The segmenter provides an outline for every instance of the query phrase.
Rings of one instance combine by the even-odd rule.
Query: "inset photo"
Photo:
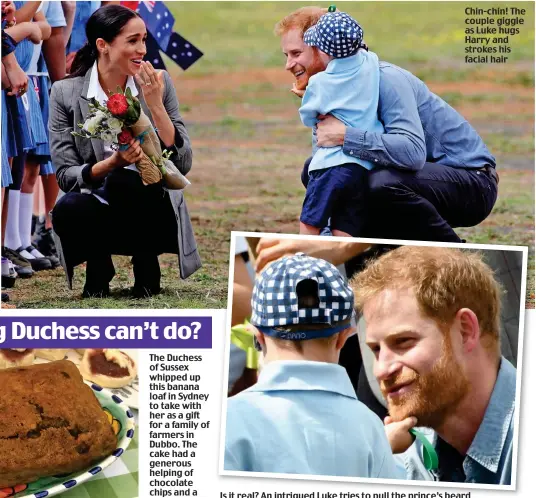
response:
[[[136,426],[138,419],[138,351],[113,349],[0,349],[0,383],[2,387],[0,399],[0,455],[11,455],[0,459],[0,498],[15,497],[42,497],[60,495],[73,498],[100,496],[129,497],[138,496],[138,434]]]
[[[368,479],[453,484],[449,485],[515,490],[526,276],[528,248],[495,246],[232,232],[229,294],[226,396],[223,406],[220,473],[226,475],[348,481]]]

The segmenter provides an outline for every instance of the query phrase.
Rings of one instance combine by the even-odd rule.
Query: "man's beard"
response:
[[[314,75],[325,70],[326,66],[322,60],[320,56],[319,50],[315,47],[313,47],[313,58],[311,64],[306,68],[306,72],[309,78]]]
[[[308,83],[310,77],[320,72],[325,70],[326,67],[323,61],[321,60],[319,52],[317,48],[313,46],[313,56],[311,64],[306,68],[304,68],[305,74],[296,79],[296,88],[299,90],[306,90]]]
[[[465,374],[458,363],[453,354],[449,338],[445,336],[443,343],[441,356],[428,374],[418,374],[414,371],[407,373],[402,373],[395,377],[381,383],[381,389],[388,402],[389,414],[396,421],[400,421],[410,416],[415,416],[418,420],[418,425],[434,428],[439,426],[448,414],[455,408],[468,393],[470,384]],[[389,387],[413,381],[409,391],[393,399],[386,395]]]

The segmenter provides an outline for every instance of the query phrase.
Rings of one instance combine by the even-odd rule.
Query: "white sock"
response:
[[[7,220],[4,245],[9,248],[15,250],[19,248],[22,244],[20,239],[19,230],[19,212],[20,190],[8,190],[8,216]]]
[[[36,248],[34,247],[33,246],[31,251],[27,251],[32,257],[37,258],[42,258],[46,257]]]
[[[19,211],[19,231],[22,247],[26,248],[31,245],[31,229],[33,209],[33,193],[24,193],[20,192]]]

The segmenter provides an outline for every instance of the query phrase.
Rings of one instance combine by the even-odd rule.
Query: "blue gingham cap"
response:
[[[252,296],[252,308],[251,323],[265,334],[285,339],[298,340],[330,336],[349,327],[340,323],[347,320],[353,315],[354,295],[352,290],[335,266],[324,260],[299,253],[293,256],[286,257],[272,264],[257,277]],[[316,281],[318,292],[319,308],[298,308],[297,284],[305,280]],[[303,325],[303,329],[286,332],[274,328],[290,325]],[[332,326],[316,330],[308,329],[307,324],[324,324]]]
[[[356,20],[344,12],[328,12],[319,19],[318,23],[307,30],[304,35],[304,42],[308,45],[317,47],[323,52],[336,58],[341,58],[348,57],[357,53],[358,49],[362,46],[363,34],[363,30]]]

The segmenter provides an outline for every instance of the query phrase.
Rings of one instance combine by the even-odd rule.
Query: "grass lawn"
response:
[[[128,258],[116,257],[117,272],[112,298],[104,300],[80,300],[85,268],[76,271],[75,291],[67,291],[62,271],[47,272],[29,281],[19,282],[11,294],[13,302],[19,307],[65,308],[98,307],[125,308],[221,308],[226,306],[230,230],[298,233],[298,219],[304,192],[299,177],[304,159],[310,154],[310,132],[301,125],[297,112],[300,101],[288,91],[293,80],[283,69],[284,59],[272,30],[276,22],[295,8],[307,4],[292,2],[168,2],[176,20],[174,29],[205,52],[205,56],[185,73],[167,59],[194,149],[194,166],[189,177],[193,184],[185,193],[204,265],[202,269],[185,282],[178,279],[175,256],[162,256],[164,294],[152,299],[137,301],[125,297],[125,290],[133,284]],[[473,65],[464,63],[465,2],[352,2],[336,5],[356,17],[363,26],[368,45],[382,59],[404,67],[423,79],[431,89],[458,110],[478,131],[496,158],[500,177],[499,198],[492,214],[480,226],[459,230],[460,236],[473,243],[526,245],[531,248],[526,306],[534,308],[534,4],[530,2],[513,2],[507,5],[528,9],[519,34],[510,37],[511,54],[506,64]],[[489,6],[506,7],[504,3],[490,3]],[[488,8],[487,3],[478,2],[477,7]]]

